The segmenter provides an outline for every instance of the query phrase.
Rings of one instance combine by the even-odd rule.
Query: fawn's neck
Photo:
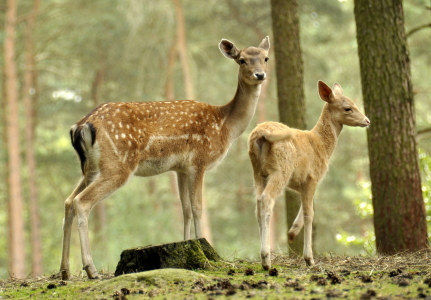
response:
[[[332,116],[327,104],[325,104],[321,114],[318,121],[314,127],[311,131],[312,132],[316,133],[319,137],[327,152],[328,158],[331,156],[334,150],[340,133],[344,125],[338,123],[333,120]]]
[[[234,98],[227,104],[221,107],[222,114],[226,117],[223,126],[223,131],[227,133],[230,144],[244,132],[253,118],[259,98],[261,89],[261,84],[249,85],[239,79],[238,82],[238,86]]]

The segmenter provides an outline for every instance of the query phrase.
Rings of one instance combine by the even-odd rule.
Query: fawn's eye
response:
[[[269,59],[267,56],[265,59],[265,61],[266,63]]]
[[[243,59],[241,59],[239,60],[240,64],[246,64],[246,61]]]
[[[347,112],[352,111],[352,109],[350,108],[345,108],[346,113]]]

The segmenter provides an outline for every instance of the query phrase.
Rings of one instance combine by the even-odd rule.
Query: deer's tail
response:
[[[272,143],[280,141],[290,140],[294,135],[294,130],[290,128],[285,128],[285,129],[269,132],[264,133],[263,135],[267,141],[271,142]]]
[[[76,124],[71,128],[70,132],[71,142],[80,160],[82,173],[84,173],[85,165],[88,157],[88,153],[93,146],[96,140],[96,129],[92,123],[87,122],[82,124]]]

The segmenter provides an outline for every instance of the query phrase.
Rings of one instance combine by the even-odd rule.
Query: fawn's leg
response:
[[[189,185],[187,177],[187,175],[182,173],[177,172],[177,180],[182,208],[184,227],[184,240],[186,240],[190,239],[191,223],[192,218],[191,205],[189,195]]]
[[[70,196],[66,199],[65,204],[65,216],[63,220],[63,233],[62,252],[62,256],[60,269],[62,280],[69,280],[71,276],[70,273],[69,261],[70,251],[70,246],[71,232],[73,221],[75,216],[75,212],[73,206],[73,200],[86,186],[85,178],[83,176],[80,181]]]
[[[290,243],[292,243],[296,237],[298,235],[304,224],[304,217],[303,213],[302,204],[301,204],[300,208],[296,217],[288,233],[289,244]]]
[[[254,174],[255,189],[257,198],[258,199],[260,198],[262,194],[265,187],[266,181],[262,176],[258,174]],[[255,212],[256,218],[258,222],[259,228],[259,236],[263,235],[262,234],[262,227],[260,215],[262,210],[261,203],[263,202],[259,201],[256,201],[256,207]]]
[[[261,231],[261,255],[262,265],[265,270],[268,270],[271,266],[270,250],[269,239],[269,226],[276,198],[279,196],[284,189],[283,178],[281,172],[276,172],[268,176],[266,185],[261,195],[257,199],[257,210],[260,206],[260,211],[258,217],[260,219]]]
[[[315,191],[317,186],[317,182],[313,181],[309,181],[304,187],[301,192],[304,223],[304,249],[303,251],[304,259],[309,266],[315,265],[314,264],[312,249],[312,225],[314,216],[313,199]]]
[[[115,173],[109,173],[109,176],[104,176],[101,174],[89,185],[80,193],[74,198],[73,203],[74,209],[77,216],[78,224],[78,228],[81,245],[81,251],[83,267],[90,279],[101,278],[94,265],[90,249],[88,230],[88,219],[91,209],[98,203],[118,189],[126,182],[130,175],[125,177],[120,171]]]

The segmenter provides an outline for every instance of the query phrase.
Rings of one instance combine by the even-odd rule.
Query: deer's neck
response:
[[[331,156],[334,150],[340,133],[344,125],[338,123],[333,120],[332,116],[327,104],[325,104],[319,119],[315,126],[311,131],[315,133],[319,138],[324,146],[326,150],[328,158]]]
[[[251,85],[247,84],[239,79],[238,82],[238,86],[234,98],[227,104],[221,107],[222,114],[224,115],[223,131],[227,134],[229,143],[231,143],[245,131],[252,119],[255,112],[261,89],[261,84]]]

